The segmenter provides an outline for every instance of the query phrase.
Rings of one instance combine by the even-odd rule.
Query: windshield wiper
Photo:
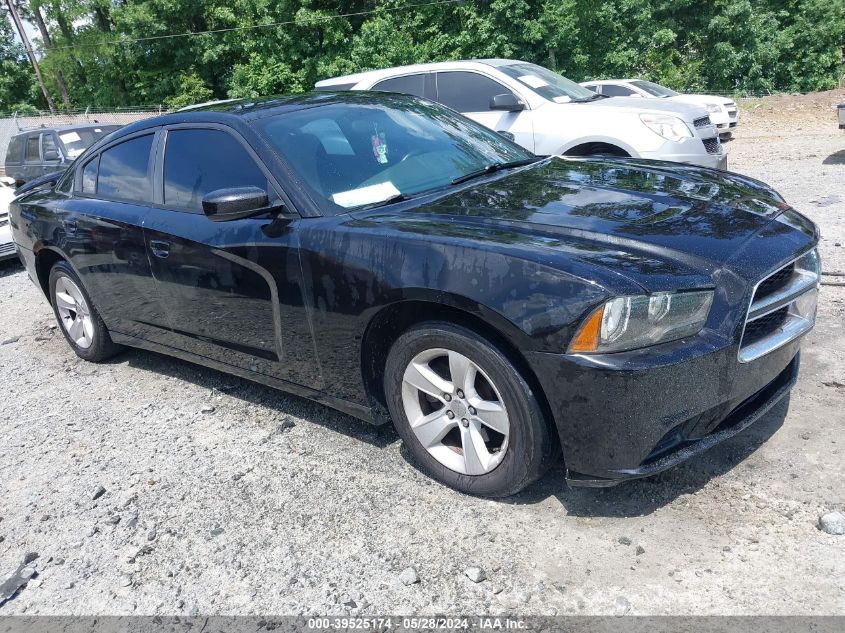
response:
[[[399,193],[377,202],[366,204],[356,208],[356,210],[362,210],[376,208],[390,204],[409,200],[415,197],[408,194]]]
[[[504,169],[513,168],[530,164],[540,160],[538,157],[506,162],[489,164],[482,168],[455,178],[450,183],[454,185],[462,183],[472,179],[499,171]]]
[[[596,93],[596,94],[590,96],[582,99],[574,99],[570,102],[577,103],[581,103],[593,101],[599,99],[609,98],[609,96]]]

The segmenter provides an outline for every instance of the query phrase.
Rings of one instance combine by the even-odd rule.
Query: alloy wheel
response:
[[[474,362],[464,355],[452,350],[438,348],[426,350],[416,355],[405,369],[402,387],[402,404],[412,431],[425,449],[440,463],[451,470],[468,475],[481,475],[491,472],[500,464],[507,450],[510,430],[509,416],[499,391],[486,373]]]
[[[54,292],[57,310],[59,314],[61,324],[71,340],[80,348],[87,349],[92,345],[94,334],[94,325],[88,305],[80,289],[69,277],[62,275],[56,279]]]

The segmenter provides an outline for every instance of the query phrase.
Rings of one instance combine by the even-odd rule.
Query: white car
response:
[[[584,82],[581,85],[602,95],[612,97],[628,97],[658,99],[665,99],[670,102],[695,104],[706,108],[712,121],[716,126],[721,136],[728,137],[737,126],[739,117],[738,107],[734,101],[728,98],[715,95],[695,94],[682,94],[650,81],[637,79],[627,79],[623,80],[607,80]]]
[[[320,81],[314,86],[318,91],[369,90],[405,93],[437,101],[502,134],[538,155],[610,155],[671,161],[725,169],[727,161],[716,131],[705,109],[690,104],[634,99],[607,99],[546,68],[518,60],[495,59],[446,62],[414,65],[367,72]]]
[[[15,183],[14,179],[7,177],[0,177],[0,261],[14,257],[16,253],[15,245],[12,239],[11,229],[9,223],[9,205],[15,196]]]

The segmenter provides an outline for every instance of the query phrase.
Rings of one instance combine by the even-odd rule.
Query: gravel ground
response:
[[[822,288],[818,326],[805,342],[801,378],[790,399],[751,429],[705,455],[657,477],[606,490],[566,489],[562,471],[554,471],[517,498],[502,502],[465,497],[430,481],[408,462],[393,431],[379,431],[319,405],[197,366],[147,352],[129,351],[104,365],[78,361],[57,331],[48,305],[17,264],[0,266],[0,380],[4,390],[0,433],[0,582],[14,574],[30,551],[39,555],[22,574],[35,576],[0,608],[0,614],[383,614],[388,613],[659,614],[845,614],[845,538],[818,529],[822,514],[845,509],[843,413],[845,406],[845,287]],[[742,127],[729,145],[731,169],[769,181],[822,227],[824,268],[845,272],[845,136],[837,130],[831,104],[845,99],[843,91],[805,97],[780,97],[744,104]]]

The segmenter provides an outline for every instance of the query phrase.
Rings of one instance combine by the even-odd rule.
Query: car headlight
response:
[[[706,108],[709,113],[718,113],[722,111],[722,107],[720,105],[716,104],[706,104]]]
[[[692,138],[693,134],[683,120],[677,117],[669,115],[663,115],[641,114],[640,119],[647,127],[660,136],[668,140],[675,141],[679,141],[688,138]]]
[[[812,276],[819,277],[821,270],[821,264],[818,249],[814,248],[798,259],[795,263],[795,269],[798,271]]]
[[[713,290],[682,292],[664,292],[647,295],[617,297],[607,302],[592,312],[579,328],[569,347],[569,353],[603,353],[630,350],[679,339],[697,334],[705,324],[714,296]]]

